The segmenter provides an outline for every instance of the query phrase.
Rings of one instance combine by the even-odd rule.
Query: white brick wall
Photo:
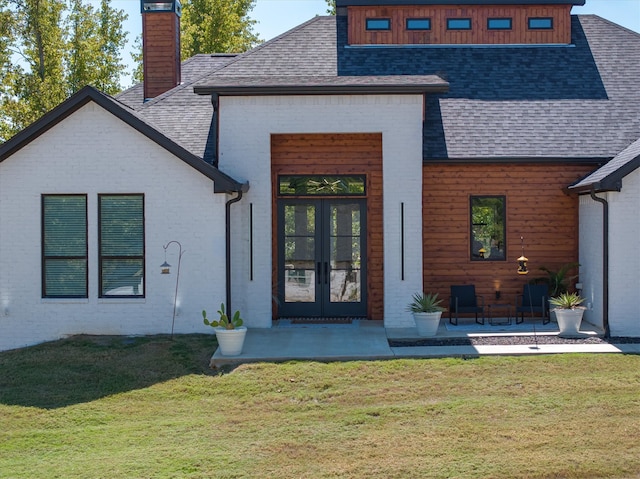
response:
[[[611,336],[640,336],[640,314],[638,306],[640,295],[640,281],[637,276],[640,269],[640,250],[638,246],[640,239],[640,171],[636,170],[623,179],[622,191],[597,194],[609,201],[609,323]],[[580,279],[584,286],[583,294],[594,308],[585,312],[585,319],[594,324],[602,326],[603,319],[602,228],[603,206],[587,195],[580,197]]]
[[[579,272],[579,280],[583,286],[582,294],[586,299],[585,303],[591,304],[591,309],[587,309],[584,314],[584,320],[603,328],[602,277],[602,255],[603,247],[602,242],[603,208],[601,204],[592,200],[590,196],[586,195],[580,197],[579,210],[579,261],[580,265]]]
[[[384,214],[384,285],[385,325],[389,327],[411,326],[414,322],[405,308],[413,293],[422,290],[422,134],[423,100],[421,95],[374,96],[343,96],[249,97],[221,97],[220,102],[220,169],[240,181],[250,180],[251,188],[242,201],[232,206],[233,228],[232,263],[232,309],[241,309],[250,327],[271,327],[271,213],[270,134],[278,133],[383,133]],[[405,280],[401,281],[400,248],[400,205],[403,201],[405,206]],[[249,279],[249,203],[254,208],[254,279]]]
[[[640,296],[640,280],[638,275],[640,270],[640,170],[636,170],[623,179],[621,192],[613,192],[608,194],[610,209],[610,272],[609,283],[610,299],[609,318],[612,336],[640,336],[640,310],[638,303]]]
[[[0,164],[0,350],[19,347],[78,333],[99,334],[153,334],[170,333],[179,249],[174,244],[167,250],[167,261],[173,265],[172,275],[160,275],[159,266],[164,260],[163,245],[172,240],[181,242],[183,250],[175,331],[179,333],[211,332],[201,321],[200,311],[205,308],[214,312],[225,297],[224,195],[213,195],[213,182],[95,104],[91,102]],[[146,299],[98,299],[97,264],[97,197],[98,193],[143,193],[145,197],[146,257]],[[89,275],[89,298],[82,300],[47,300],[41,298],[41,193],[87,193],[88,207]]]

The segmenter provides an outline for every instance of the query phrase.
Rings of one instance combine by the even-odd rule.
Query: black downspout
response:
[[[590,195],[593,200],[602,204],[603,206],[603,290],[603,325],[605,338],[610,338],[609,321],[609,206],[607,200],[595,195],[595,191],[592,187]]]
[[[226,308],[228,316],[231,318],[233,313],[231,307],[231,223],[230,225],[231,217],[231,205],[241,200],[243,195],[243,191],[239,189],[237,196],[227,201],[225,205],[226,249]]]

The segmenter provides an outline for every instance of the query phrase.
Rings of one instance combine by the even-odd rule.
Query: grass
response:
[[[0,353],[0,478],[483,478],[628,478],[640,476],[640,356],[608,355],[567,355],[524,357],[485,357],[478,359],[405,360],[333,363],[302,362],[248,364],[220,373],[206,367],[216,344],[210,335],[165,338],[80,337],[16,351]]]

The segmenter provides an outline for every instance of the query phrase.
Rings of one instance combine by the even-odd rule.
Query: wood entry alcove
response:
[[[382,133],[366,133],[340,134],[271,134],[272,208],[272,286],[274,297],[278,295],[278,176],[286,175],[364,175],[366,179],[366,258],[367,274],[366,278],[367,318],[377,320],[383,320],[383,189],[382,166]],[[279,317],[277,304],[274,303],[273,318]]]

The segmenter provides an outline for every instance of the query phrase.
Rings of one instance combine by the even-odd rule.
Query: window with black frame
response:
[[[87,196],[83,194],[55,195],[42,195],[42,298],[88,298],[88,277],[87,212]]]
[[[106,195],[98,196],[99,206],[99,297],[144,297],[145,292],[144,283],[144,196],[140,194],[122,194]]]
[[[470,259],[474,261],[502,261],[506,259],[506,196],[472,196],[470,200],[470,216],[471,232]]]

